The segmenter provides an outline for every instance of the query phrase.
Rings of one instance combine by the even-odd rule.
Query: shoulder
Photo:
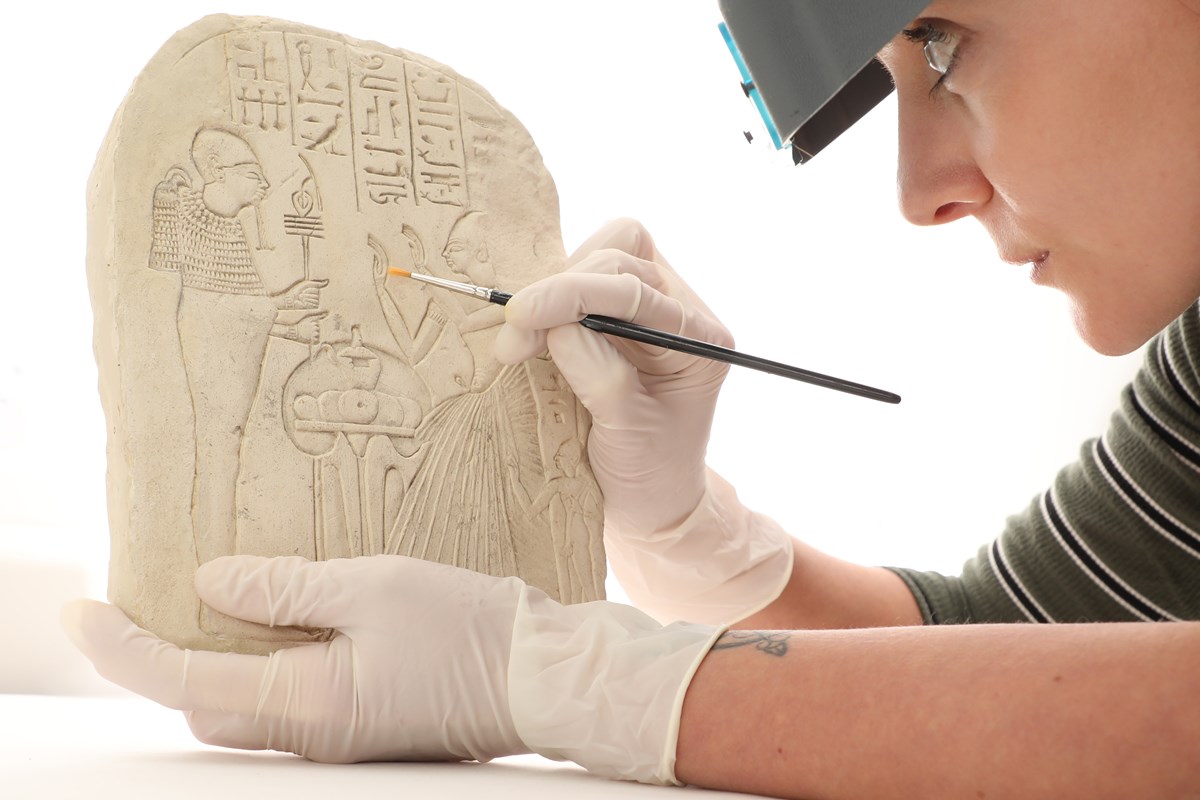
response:
[[[1200,304],[1194,304],[1159,334],[1147,349],[1144,373],[1161,383],[1160,389],[1176,396],[1176,400],[1191,406],[1200,413]]]

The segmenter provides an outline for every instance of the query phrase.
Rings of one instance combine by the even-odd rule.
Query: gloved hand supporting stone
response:
[[[304,559],[236,556],[213,560],[197,570],[196,585],[202,600],[223,613],[264,624],[336,628],[333,640],[259,656],[182,650],[133,625],[117,607],[79,600],[63,609],[65,631],[106,679],[183,712],[200,741],[234,748],[283,750],[325,763],[388,760],[480,760],[533,751],[576,762],[602,775],[671,784],[681,705],[693,673],[720,630],[696,625],[661,626],[634,608],[601,602],[564,607],[516,578],[501,579],[396,555],[313,562]]]

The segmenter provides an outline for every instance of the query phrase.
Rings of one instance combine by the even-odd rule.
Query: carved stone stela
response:
[[[143,626],[184,646],[257,652],[327,636],[329,632],[273,629],[223,617],[200,603],[191,585],[196,565],[226,554],[299,555],[314,559],[393,553],[448,563],[495,575],[517,575],[567,603],[603,598],[602,503],[583,448],[590,419],[549,359],[504,368],[490,355],[504,309],[386,273],[388,265],[513,291],[563,266],[556,190],[527,131],[480,87],[423,56],[273,19],[208,17],[174,36],[139,75],[114,120],[90,180],[88,265],[102,397],[109,428],[110,598]]]

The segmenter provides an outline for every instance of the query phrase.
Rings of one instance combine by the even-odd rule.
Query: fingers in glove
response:
[[[733,347],[732,336],[688,285],[664,261],[640,259],[617,250],[596,251],[573,266],[569,272],[612,276],[633,275],[654,292],[640,296],[643,308],[638,311],[639,316],[632,317],[609,314],[641,324],[727,347]],[[681,318],[676,327],[669,327],[669,320],[655,320],[655,297],[666,297],[680,309]],[[661,259],[655,249],[654,254]]]
[[[520,360],[543,348],[541,341],[522,340],[523,334],[516,330],[527,325],[549,328],[572,325],[586,314],[599,314],[629,321],[652,328],[726,346],[732,346],[732,338],[721,324],[707,314],[690,309],[678,300],[655,289],[633,271],[646,270],[646,264],[618,253],[616,259],[605,257],[610,269],[631,269],[613,274],[585,272],[568,272],[531,286],[510,303],[509,320],[514,324],[506,325],[497,341],[497,355],[503,360]],[[699,367],[722,373],[724,369],[706,361],[701,363],[693,356],[614,337],[609,341],[641,371],[649,375],[668,376]],[[523,343],[529,348],[520,350]]]
[[[201,565],[196,574],[196,589],[202,600],[220,612],[245,620],[272,626],[346,627],[352,625],[357,593],[361,594],[363,577],[372,559],[335,559],[327,561],[312,561],[299,557],[266,558],[257,556],[241,555],[222,557]]]
[[[136,626],[116,606],[80,599],[69,604],[62,611],[62,625],[69,638],[92,662],[99,674],[110,681],[168,707],[183,710],[199,709],[237,713],[254,713],[259,704],[259,692],[268,667],[268,657],[184,650]]]
[[[682,325],[684,313],[679,303],[657,292],[633,274],[609,275],[567,272],[540,281],[514,296],[506,310],[506,324],[498,333],[495,348],[496,357],[502,362],[517,363],[547,350],[546,331],[563,326],[575,326],[585,315],[594,314],[613,317],[676,333]],[[630,344],[630,352],[636,354],[658,352],[662,349]]]
[[[605,225],[583,244],[567,261],[569,269],[574,270],[596,252],[604,250],[617,250],[653,265],[656,271],[655,277],[646,277],[646,282],[668,295],[675,296],[690,306],[710,316],[715,316],[702,300],[678,274],[658,248],[648,230],[638,221],[626,218],[616,220]]]
[[[500,327],[493,348],[494,357],[502,364],[517,364],[538,356],[547,350],[546,329],[542,328],[532,329],[515,325],[505,324]]]
[[[568,272],[580,271],[579,264],[600,251],[609,251],[609,261],[618,254],[626,256],[629,263],[624,271],[636,275],[649,285],[666,289],[665,285],[652,261],[658,253],[647,230],[637,221],[628,218],[610,221],[585,241],[568,260]],[[550,327],[577,321],[586,313],[608,313],[597,309],[578,311],[579,305],[563,307],[571,312],[564,317],[561,313],[544,322],[519,310],[522,304],[521,300],[516,301],[517,312],[506,308],[506,320],[514,324],[502,326],[495,345],[495,356],[503,363],[515,364],[545,352],[547,348],[545,330]],[[581,268],[586,271],[597,272],[595,264],[589,262]],[[617,270],[609,269],[608,274],[617,274]],[[548,280],[556,280],[559,276],[551,276]],[[527,289],[517,294],[518,299]]]
[[[252,750],[279,749],[272,746],[270,727],[271,722],[265,719],[257,719],[251,715],[247,715],[208,711],[185,711],[185,717],[190,729],[197,740],[205,744],[233,749]]]
[[[548,346],[557,366],[577,396],[599,424],[618,427],[623,419],[639,416],[640,403],[645,402],[645,390],[636,367],[613,344],[608,338],[577,325],[568,325],[551,330],[548,335]]]
[[[614,249],[619,250],[644,260],[654,260],[655,249],[652,238],[646,228],[638,221],[628,218],[621,218],[606,223],[577,248],[567,261],[568,267],[573,266],[596,250]]]
[[[547,330],[575,323],[587,314],[605,315],[727,347],[733,347],[732,335],[665,262],[644,227],[632,220],[617,220],[598,231],[572,257],[568,271],[542,280],[516,294],[506,307],[506,323],[498,333],[494,353],[501,363],[519,363],[548,350]],[[645,375],[667,377],[691,370],[703,370],[719,382],[728,367],[679,353],[614,337],[608,340]],[[569,343],[581,341],[582,336],[563,336],[556,359],[561,369],[565,359],[599,351],[575,348]],[[575,374],[607,373],[608,361],[595,362],[584,359]],[[602,386],[589,387],[568,378],[574,389],[595,395],[605,392]],[[583,336],[600,337],[591,331]]]
[[[313,761],[329,763],[346,763],[370,759],[371,754],[357,749],[352,735],[352,729],[347,719],[315,719],[305,721],[299,717],[298,708],[290,708],[282,715],[276,710],[254,715],[203,711],[185,711],[185,718],[194,736],[203,743],[215,746],[245,750],[270,750],[295,753]]]
[[[595,251],[566,272],[545,278],[516,293],[506,307],[506,321],[511,326],[533,331],[575,322],[588,314],[605,315],[727,346],[732,342],[728,333],[673,272],[660,264],[643,260],[618,250]]]
[[[684,317],[681,303],[655,289],[647,278],[653,278],[652,266],[617,251],[603,251],[590,258],[604,260],[611,271],[569,271],[537,282],[513,297],[506,310],[506,321],[526,328],[550,328],[577,322],[588,314],[610,316],[677,333]]]

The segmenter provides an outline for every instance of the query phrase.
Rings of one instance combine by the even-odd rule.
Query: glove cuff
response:
[[[570,760],[599,775],[648,783],[679,785],[674,769],[680,717],[685,693],[698,666],[724,628],[681,623],[665,627],[631,606],[600,602],[563,606],[534,590],[525,591],[518,605],[508,675],[509,703],[516,732],[529,749],[553,760]]]
[[[616,530],[606,523],[605,546],[612,569],[632,603],[663,622],[685,620],[720,625],[731,624],[762,610],[781,595],[792,573],[793,538],[774,521],[743,506],[732,486],[709,468],[705,493],[696,508],[676,527],[640,537]]]

